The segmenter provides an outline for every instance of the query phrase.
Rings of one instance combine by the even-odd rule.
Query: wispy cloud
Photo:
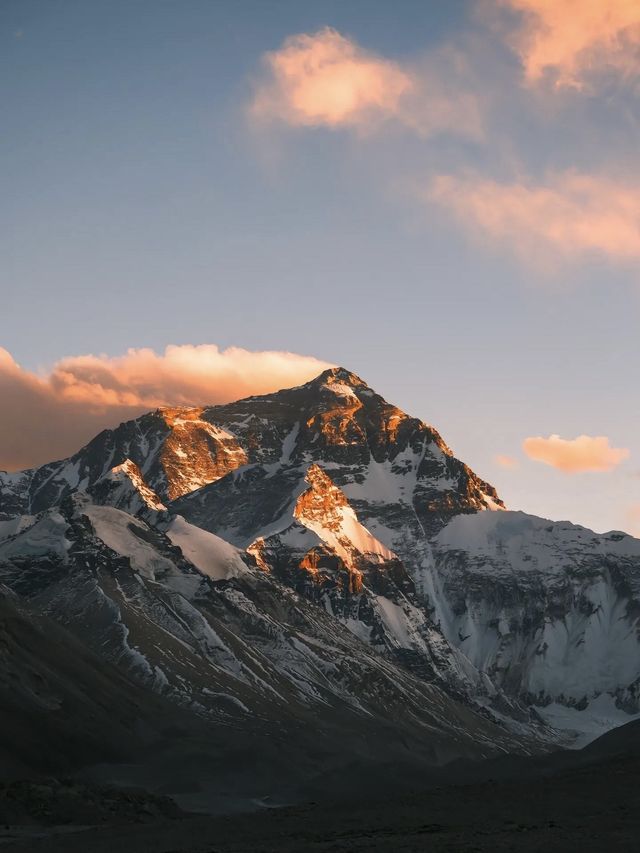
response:
[[[500,466],[507,469],[514,469],[520,466],[519,465],[518,461],[515,457],[507,455],[502,454],[498,454],[494,456],[494,461]]]
[[[2,417],[0,421],[0,468],[12,470],[46,462],[73,452],[100,430],[160,405],[192,405],[226,402],[253,394],[265,393],[302,383],[316,375],[329,365],[315,358],[286,352],[254,352],[234,347],[223,351],[214,345],[186,346],[168,346],[161,355],[149,349],[131,349],[125,355],[114,358],[90,355],[66,358],[56,363],[49,373],[41,375],[22,369],[5,349],[0,348],[0,398],[2,402]]]
[[[519,14],[519,22],[510,40],[521,59],[527,81],[534,83],[550,78],[559,88],[568,86],[583,88],[586,82],[601,72],[613,71],[627,78],[637,78],[640,74],[640,3],[636,0],[499,0],[499,5]]]
[[[363,48],[353,40],[330,28],[324,28],[312,34],[296,34],[287,38],[280,49],[266,54],[263,58],[264,74],[256,81],[254,96],[249,108],[250,117],[259,122],[280,122],[293,127],[322,127],[370,132],[386,122],[393,122],[425,137],[444,130],[475,137],[481,135],[482,119],[478,95],[461,85],[463,56],[445,48],[421,63],[402,64],[380,56]]]
[[[569,171],[553,175],[543,182],[525,181],[502,183],[474,174],[461,176],[441,175],[433,180],[428,191],[429,199],[450,209],[463,226],[483,239],[489,238],[534,262],[546,263],[559,259],[572,260],[591,252],[599,253],[617,261],[632,261],[640,259],[640,185],[633,182],[623,183],[606,178]]]
[[[564,439],[555,434],[548,437],[530,437],[525,439],[522,446],[526,455],[530,458],[548,465],[568,474],[587,472],[608,472],[630,456],[629,449],[611,447],[609,437],[581,435],[573,439]]]
[[[420,57],[393,59],[372,52],[331,27],[289,36],[278,49],[264,55],[262,72],[255,81],[249,113],[256,125],[343,130],[371,140],[373,132],[394,127],[425,140],[423,157],[427,165],[419,180],[416,175],[418,168],[387,155],[394,141],[384,137],[385,151],[375,177],[395,186],[428,186],[425,195],[431,206],[446,207],[483,248],[492,244],[538,270],[553,275],[565,262],[580,263],[599,256],[625,266],[640,260],[640,176],[633,165],[608,176],[601,166],[549,170],[522,163],[540,161],[514,131],[513,115],[549,146],[548,112],[540,105],[550,100],[529,88],[523,90],[508,55],[496,45],[495,34],[478,27],[459,32],[453,40],[425,49]],[[560,85],[579,85],[582,77],[607,67],[629,74],[640,72],[640,3],[635,0],[487,0],[482,6],[507,19],[506,31],[521,60],[529,83],[552,77]],[[446,151],[432,137],[444,131],[484,145],[461,145]],[[553,139],[551,151],[561,150],[562,129]],[[496,179],[497,170],[511,166],[510,178]],[[579,163],[568,148],[563,164]],[[607,125],[596,129],[606,145]],[[397,179],[396,175],[413,169],[412,177]],[[401,149],[416,153],[416,146]]]

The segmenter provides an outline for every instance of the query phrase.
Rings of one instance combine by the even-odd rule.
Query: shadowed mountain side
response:
[[[356,759],[365,766],[394,759],[429,764],[433,761],[433,742],[412,732],[411,727],[337,711],[324,719],[265,719],[246,721],[239,725],[225,725],[198,716],[137,685],[89,651],[67,631],[47,618],[34,616],[16,596],[3,592],[0,596],[0,639],[2,650],[0,730],[0,766],[3,779],[73,775],[92,781],[140,785],[160,793],[169,793],[192,805],[220,810],[252,807],[253,800],[267,797],[300,798],[305,785],[322,770],[338,773]]]
[[[2,588],[0,592],[0,772],[4,778],[37,774],[66,774],[98,762],[119,762],[132,759],[161,736],[163,725],[169,726],[175,723],[176,711],[161,698],[139,688],[51,619],[37,615],[13,594]]]

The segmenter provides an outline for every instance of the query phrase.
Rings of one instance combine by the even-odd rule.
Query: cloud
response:
[[[299,384],[312,378],[330,365],[314,358],[285,352],[253,352],[237,348],[220,351],[216,345],[186,346],[167,346],[162,355],[148,349],[130,349],[125,355],[113,358],[89,355],[66,358],[56,363],[47,375],[39,375],[21,368],[6,350],[0,347],[0,399],[2,403],[2,417],[0,421],[0,469],[14,470],[44,463],[68,455],[76,450],[102,429],[162,405],[190,405],[223,403],[253,394],[266,393]]]
[[[502,183],[473,174],[464,176],[442,175],[433,179],[427,194],[428,199],[449,208],[464,226],[481,238],[489,237],[528,259],[542,263],[556,259],[571,260],[588,253],[600,253],[615,261],[637,261],[640,257],[640,185],[631,182],[623,183],[606,178],[569,171],[550,176],[546,182],[538,184],[530,181]]]
[[[499,465],[504,468],[511,469],[516,469],[519,465],[518,460],[514,457],[508,455],[498,454],[494,456],[494,461]]]
[[[333,29],[326,27],[312,34],[299,34],[288,37],[280,49],[263,56],[264,76],[256,82],[254,96],[249,108],[250,118],[260,123],[277,121],[293,127],[322,127],[370,132],[382,123],[391,120],[423,136],[447,130],[474,137],[482,134],[482,113],[478,96],[463,87],[468,76],[463,55],[451,49],[443,49],[420,64],[402,65],[363,49],[356,42]]]
[[[326,125],[331,127],[356,124],[376,116],[392,115],[397,112],[400,99],[413,85],[410,77],[396,64],[368,53],[333,29],[325,28],[312,35],[301,34],[288,37],[280,50],[266,54],[265,61],[270,79],[258,89],[252,107],[254,115],[277,117],[293,125],[319,126]]]
[[[635,536],[640,537],[640,502],[629,507],[626,514],[630,532]]]
[[[520,21],[510,40],[521,59],[526,79],[533,83],[549,77],[559,87],[583,87],[587,79],[598,72],[613,71],[628,78],[640,75],[640,3],[636,0],[500,0],[499,5],[520,14]]]
[[[529,437],[524,440],[522,446],[527,456],[536,461],[542,462],[568,474],[584,472],[608,472],[630,456],[629,449],[611,447],[608,438],[604,436],[593,437],[585,435],[569,440],[563,439],[558,435],[552,435],[547,438],[539,437]]]

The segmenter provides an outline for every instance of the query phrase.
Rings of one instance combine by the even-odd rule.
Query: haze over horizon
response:
[[[0,391],[3,401],[0,469],[46,462],[49,449],[72,452],[103,427],[163,403],[216,403],[305,381],[332,363],[351,369],[392,403],[434,425],[459,458],[496,487],[509,508],[583,524],[599,532],[617,528],[640,535],[640,409],[637,392],[640,232],[640,167],[637,160],[640,9],[616,0],[552,5],[537,0],[437,3],[308,2],[168,3],[6,2],[0,11],[0,98],[8,130],[0,139],[3,322],[0,343]],[[567,15],[574,21],[572,40],[565,38]]]

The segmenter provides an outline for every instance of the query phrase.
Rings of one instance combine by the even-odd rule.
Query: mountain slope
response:
[[[261,570],[246,564],[232,547],[199,530],[199,553],[186,523],[166,516],[155,529],[114,507],[92,505],[84,495],[76,494],[0,543],[0,579],[28,602],[30,608],[57,621],[94,653],[141,685],[222,728],[248,732],[276,728],[299,747],[309,739],[299,731],[311,730],[331,755],[334,731],[339,754],[350,735],[376,737],[386,730],[399,742],[412,742],[426,761],[436,765],[458,756],[479,757],[513,749],[534,749],[533,743],[523,744],[505,730],[432,685],[385,661],[327,614]],[[193,549],[191,562],[182,551]]]
[[[160,698],[137,687],[118,671],[53,621],[35,613],[22,599],[2,587],[0,595],[0,765],[2,778],[31,775],[35,773],[54,774],[70,773],[87,764],[129,760],[158,737],[163,723],[169,725],[171,707],[163,703]]]

